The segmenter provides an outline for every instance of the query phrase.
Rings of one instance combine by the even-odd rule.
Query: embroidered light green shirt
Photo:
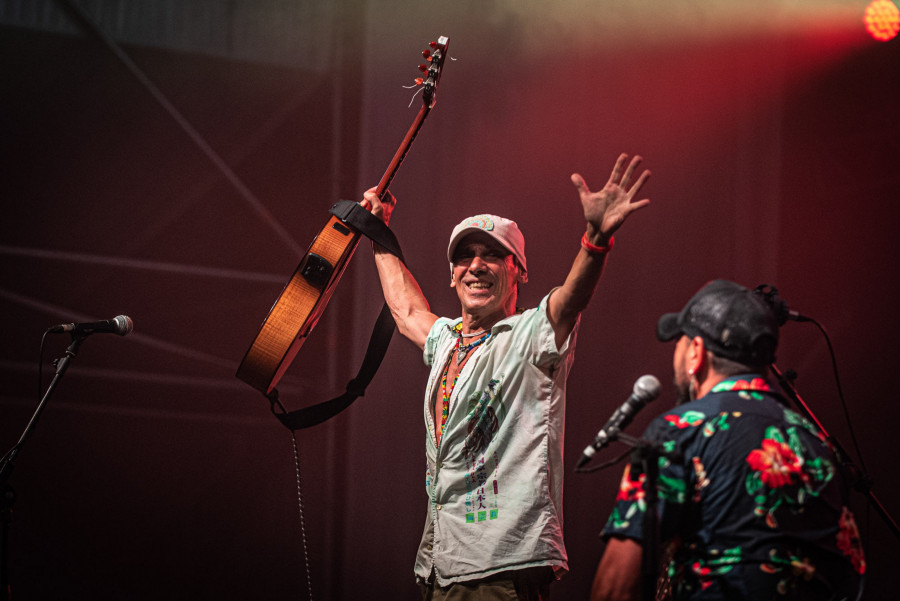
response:
[[[499,571],[549,565],[560,575],[567,570],[567,557],[563,541],[562,491],[563,481],[563,440],[566,380],[571,366],[578,323],[560,350],[556,348],[555,335],[546,313],[548,294],[537,307],[494,324],[491,337],[476,350],[464,366],[452,394],[445,431],[438,446],[434,423],[434,400],[444,366],[457,337],[452,329],[461,319],[438,318],[425,343],[424,361],[432,368],[425,394],[426,456],[426,491],[429,501],[427,521],[415,565],[415,576],[426,581],[434,569],[438,585],[486,577]]]

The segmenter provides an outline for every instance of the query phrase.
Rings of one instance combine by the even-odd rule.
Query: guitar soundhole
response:
[[[302,270],[301,274],[308,283],[319,290],[324,290],[330,280],[333,270],[333,266],[324,258],[314,253],[310,253]]]

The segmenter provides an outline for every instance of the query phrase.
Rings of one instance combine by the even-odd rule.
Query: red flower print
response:
[[[698,578],[701,584],[701,589],[705,589],[712,585],[712,570],[708,567],[703,565],[699,562],[694,562],[691,567],[692,571]]]
[[[732,391],[741,391],[745,390],[756,391],[772,391],[767,381],[762,378],[754,378],[750,381],[738,379],[722,381],[713,388],[711,392]]]
[[[771,390],[765,380],[760,378],[755,378],[751,381],[741,380],[734,380],[732,390],[749,390],[766,391]]]
[[[680,416],[674,415],[666,415],[664,418],[667,422],[680,429],[686,428],[689,425],[683,421]]]
[[[865,573],[866,567],[866,563],[858,529],[853,515],[847,507],[844,507],[839,523],[840,529],[837,535],[837,546],[844,555],[850,558],[856,572],[861,575]]]
[[[618,493],[615,501],[637,501],[645,499],[645,493],[643,486],[646,479],[646,475],[642,473],[637,481],[632,480],[630,473],[630,463],[625,468]]]
[[[683,429],[689,426],[684,420],[682,420],[680,416],[674,415],[667,415],[663,418],[674,426],[680,429]]]
[[[779,488],[789,485],[798,478],[803,480],[802,468],[802,461],[791,449],[787,444],[771,439],[763,439],[760,449],[755,449],[747,456],[746,461],[753,470],[759,472],[763,483],[772,488]]]
[[[663,419],[679,429],[683,429],[702,424],[705,417],[703,414],[695,411],[687,411],[681,416],[672,414],[666,415]]]

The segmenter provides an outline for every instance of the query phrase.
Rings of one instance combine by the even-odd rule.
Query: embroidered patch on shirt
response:
[[[498,412],[502,416],[504,412],[500,398],[500,380],[492,379],[476,400],[470,403],[468,415],[468,433],[464,446],[467,468],[465,479],[467,490],[465,498],[466,523],[475,523],[497,518],[498,512],[499,484],[499,458],[496,453],[489,454],[486,461],[485,453],[499,428]]]

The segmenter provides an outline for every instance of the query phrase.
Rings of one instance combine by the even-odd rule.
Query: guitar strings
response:
[[[415,100],[416,96],[424,90],[424,85],[420,84],[416,84],[413,86],[403,86],[404,88],[409,89],[415,87],[419,88],[413,95],[407,108],[411,108]]]

